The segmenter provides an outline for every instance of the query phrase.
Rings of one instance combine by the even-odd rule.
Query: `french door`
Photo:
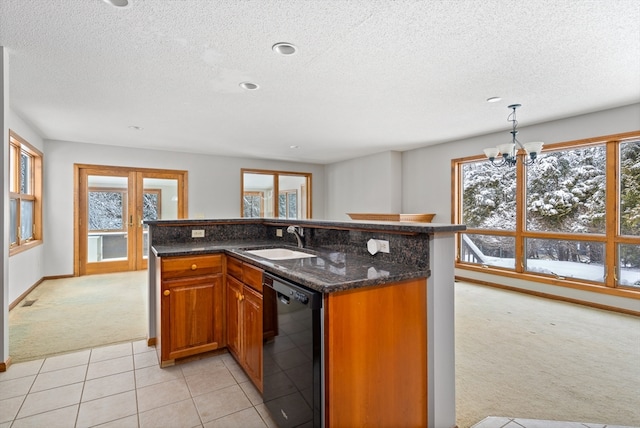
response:
[[[81,275],[146,269],[149,249],[148,228],[143,224],[144,220],[173,219],[186,218],[185,196],[186,171],[159,170],[87,165],[76,165],[76,181],[77,185],[75,218],[76,224],[76,244],[75,269],[76,275]]]

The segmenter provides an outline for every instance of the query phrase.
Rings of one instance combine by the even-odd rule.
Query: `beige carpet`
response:
[[[31,360],[62,353],[116,343],[137,340],[146,338],[147,271],[130,272],[87,276],[44,281],[21,302],[9,312],[9,352],[13,362]],[[27,301],[34,301],[31,306],[23,306]]]
[[[502,416],[532,419],[576,421],[632,426],[640,426],[640,318],[493,288],[458,282],[456,286],[456,405],[458,427],[467,428],[488,416]]]

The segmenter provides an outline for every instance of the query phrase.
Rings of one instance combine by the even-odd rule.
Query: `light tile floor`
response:
[[[16,427],[130,427],[206,428],[223,427],[275,427],[264,408],[261,396],[231,355],[224,354],[163,369],[159,368],[155,348],[146,346],[146,341],[138,341],[50,357],[45,359],[13,364],[8,371],[0,373],[0,428]]]
[[[493,416],[484,419],[471,428],[638,428],[636,427],[627,427],[616,425],[611,425],[592,423],[542,420],[537,420],[518,418],[497,417]]]
[[[161,369],[158,364],[155,348],[146,346],[146,341],[137,341],[61,355],[12,365],[7,372],[0,373],[0,428],[53,428],[86,427],[123,428],[181,428],[237,428],[262,428],[275,426],[262,404],[262,397],[230,354],[224,354]],[[491,416],[477,423],[473,428],[629,428],[620,426],[585,423],[532,420]]]

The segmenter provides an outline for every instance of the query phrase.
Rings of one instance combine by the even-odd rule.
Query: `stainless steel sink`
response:
[[[292,259],[309,258],[316,257],[315,255],[299,251],[289,249],[285,248],[267,248],[269,249],[247,250],[246,252],[253,255],[265,258],[271,260],[283,260]]]

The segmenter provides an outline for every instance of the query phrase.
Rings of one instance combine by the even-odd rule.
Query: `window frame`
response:
[[[456,245],[455,268],[493,274],[505,277],[529,280],[548,284],[629,297],[640,298],[640,288],[631,286],[620,285],[618,278],[618,249],[620,244],[640,245],[640,236],[620,235],[618,230],[620,177],[618,173],[619,169],[619,149],[621,143],[640,140],[640,131],[631,132],[581,140],[577,140],[545,145],[543,152],[581,148],[598,145],[604,145],[607,158],[605,167],[606,187],[606,200],[605,205],[606,221],[604,233],[581,233],[528,231],[525,222],[527,177],[524,162],[526,154],[521,150],[518,154],[519,161],[516,166],[516,231],[476,228],[469,228],[465,231],[456,234]],[[600,242],[604,244],[604,282],[597,282],[575,278],[571,278],[528,271],[526,267],[526,240],[530,238],[590,242]],[[484,265],[461,260],[462,234],[504,236],[515,237],[515,269]],[[485,160],[485,156],[480,155],[451,160],[452,181],[452,223],[462,223],[463,193],[462,165],[469,163]]]
[[[43,243],[42,212],[43,186],[43,176],[42,172],[43,162],[43,154],[37,149],[13,131],[9,129],[9,168],[11,176],[9,182],[9,200],[16,200],[16,242],[10,243],[9,250],[9,257],[13,256]],[[21,201],[33,201],[33,214],[32,237],[24,240],[21,239],[22,220],[21,215]],[[30,193],[20,193],[21,180],[20,179],[20,167],[21,155],[23,152],[27,153],[31,160],[31,165],[28,178]]]
[[[281,176],[296,176],[306,179],[305,185],[307,190],[303,195],[298,194],[298,214],[302,213],[307,216],[301,218],[308,219],[312,219],[312,173],[300,172],[252,169],[241,168],[240,173],[240,217],[244,217],[244,195],[254,196],[261,191],[254,189],[245,189],[245,174],[251,174],[271,176],[273,180],[273,184],[272,188],[273,194],[271,201],[273,216],[268,218],[281,218],[279,215],[279,195],[280,197],[279,181]],[[264,198],[261,198],[261,216],[264,217],[264,213],[268,211]]]

